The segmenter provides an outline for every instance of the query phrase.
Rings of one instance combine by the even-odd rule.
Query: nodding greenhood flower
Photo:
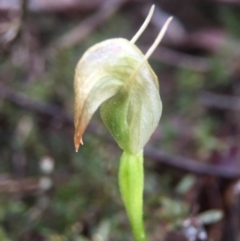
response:
[[[141,191],[134,197],[125,193],[135,191],[130,189],[135,188],[133,184],[129,189],[129,183],[125,182],[126,178],[130,180],[128,171],[131,169],[130,173],[135,173],[138,168],[142,169],[142,150],[157,126],[162,112],[162,105],[159,93],[159,86],[157,77],[147,61],[149,57],[156,48],[164,35],[172,18],[168,19],[153,44],[145,55],[134,44],[145,29],[150,21],[154,10],[154,5],[150,11],[148,16],[140,29],[131,41],[122,38],[110,39],[99,43],[88,49],[79,61],[76,68],[74,83],[75,97],[75,132],[74,141],[77,152],[81,143],[83,145],[82,136],[91,118],[97,109],[101,106],[101,116],[103,121],[117,142],[124,152],[121,161],[119,176],[120,187],[125,205],[132,206],[132,199],[142,199],[142,190],[143,182],[141,181],[135,184],[141,188],[137,188]],[[129,167],[128,164],[132,159],[136,159],[139,167]],[[136,215],[127,207],[128,214],[135,217]],[[136,233],[134,235],[137,240],[142,240],[143,234],[136,238]],[[143,175],[133,177],[143,180]],[[141,201],[137,205],[141,210]],[[133,217],[129,219],[133,223]],[[128,160],[125,164],[124,160]]]

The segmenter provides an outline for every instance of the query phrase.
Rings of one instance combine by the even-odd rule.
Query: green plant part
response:
[[[120,161],[119,178],[119,183],[121,195],[131,224],[134,236],[136,241],[142,241],[146,240],[142,218],[143,188],[144,181],[143,166],[143,149],[157,126],[162,113],[162,105],[159,93],[159,86],[157,77],[147,61],[151,54],[155,50],[165,33],[172,18],[168,19],[153,44],[144,56],[134,43],[145,29],[150,21],[154,10],[154,5],[150,10],[149,14],[142,26],[134,37],[130,41],[120,38],[107,40],[99,43],[87,50],[77,64],[74,83],[75,97],[75,132],[74,141],[77,152],[81,143],[83,145],[82,136],[91,118],[99,106],[101,106],[101,116],[103,121],[123,151]]]

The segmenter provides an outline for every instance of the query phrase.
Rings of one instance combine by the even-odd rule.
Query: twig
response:
[[[200,162],[196,160],[190,159],[175,155],[173,155],[161,150],[156,150],[150,147],[148,147],[145,152],[146,156],[157,162],[166,164],[167,165],[189,172],[200,175],[204,175],[217,176],[222,178],[233,179],[240,178],[240,170],[235,167],[224,166],[218,165],[209,164]]]
[[[32,193],[40,190],[41,188],[39,181],[40,181],[41,177],[27,177],[29,178],[15,179],[11,179],[9,178],[0,180],[0,193],[12,193],[17,194],[15,193],[21,194]],[[60,185],[66,181],[70,176],[69,174],[65,174],[65,176],[62,172],[61,174],[55,174],[53,177],[53,181],[54,185]]]
[[[224,46],[228,46],[230,43],[236,46],[236,45],[233,40],[229,39],[227,36],[226,32],[221,29],[215,27],[213,28],[209,28],[201,30],[195,31],[190,34],[190,32],[180,44],[183,48],[192,49],[200,49],[206,52],[213,53],[220,51],[218,50]]]
[[[101,5],[102,1],[103,0],[93,0],[89,1],[81,0],[53,0],[49,1],[37,0],[31,0],[29,5],[29,9],[33,11],[54,12],[65,12],[63,13],[70,12],[84,12],[93,10],[97,8]]]
[[[127,1],[128,0],[112,0],[110,1],[104,1],[99,11],[82,21],[79,25],[68,32],[61,37],[51,45],[53,49],[62,49],[70,47],[80,43],[88,36],[99,26],[108,19],[119,9],[121,5]]]
[[[39,12],[62,12],[67,13],[78,12],[82,12],[86,13],[88,11],[92,11],[96,9],[102,4],[102,0],[93,0],[89,1],[83,0],[53,0],[49,1],[37,0],[29,0],[28,9],[28,11]],[[7,0],[3,1],[1,0],[0,3],[0,9],[6,11],[19,11],[19,5],[15,4],[20,0]]]
[[[195,57],[195,56],[179,52],[169,49],[171,48],[161,47],[159,46],[155,51],[150,59],[154,59],[162,62],[175,67],[192,70],[198,72],[202,73],[206,73],[209,69],[209,62],[207,58],[201,57]],[[144,52],[149,48],[144,46],[140,46],[140,50],[141,48]]]
[[[200,103],[201,103],[204,105],[221,109],[226,109],[236,111],[240,111],[240,97],[235,97],[221,94],[217,94],[206,91],[202,91],[199,98]]]
[[[9,28],[3,36],[3,41],[2,39],[5,48],[9,48],[10,45],[14,43],[20,34],[22,28],[23,22],[25,18],[26,17],[28,0],[21,0],[20,7],[20,11],[19,15],[17,19],[13,20],[11,24],[9,24]]]
[[[240,170],[234,167],[230,167],[208,164],[197,161],[198,160],[189,159],[179,156],[170,154],[161,150],[156,150],[148,146],[147,147],[145,152],[145,156],[157,162],[166,164],[166,165],[197,174],[198,175],[207,175],[216,176],[224,178],[234,179],[240,177]],[[21,107],[41,114],[48,115],[55,118],[58,118],[67,124],[73,125],[73,119],[68,115],[60,108],[54,105],[44,104],[40,102],[20,94],[0,84],[0,97],[4,98],[9,101]],[[107,138],[101,134],[97,132],[93,126],[89,126],[89,131],[95,134],[99,137],[104,138],[110,143],[114,143],[111,138]]]
[[[20,94],[13,90],[7,87],[0,83],[0,97],[9,101],[25,109],[36,112],[41,114],[50,116],[52,117],[61,119],[64,123],[72,125],[73,123],[73,119],[59,107],[54,105],[46,104],[40,102],[36,100],[30,98],[22,94]]]
[[[236,5],[240,5],[240,1],[238,0],[211,0],[211,1],[219,3],[228,4]]]

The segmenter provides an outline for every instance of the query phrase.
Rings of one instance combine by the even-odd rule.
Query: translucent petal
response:
[[[127,40],[123,39],[112,39],[101,42],[88,50],[79,62],[76,69],[75,82],[74,86],[75,90],[75,145],[77,150],[81,140],[82,136],[92,116],[98,107],[102,104],[101,115],[104,122],[122,149],[127,150],[132,153],[137,153],[143,148],[158,124],[160,118],[162,105],[159,95],[158,84],[157,78],[147,61],[143,63],[136,74],[132,75],[144,56],[136,46]]]

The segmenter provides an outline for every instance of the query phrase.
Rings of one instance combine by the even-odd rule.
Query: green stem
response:
[[[121,195],[131,224],[135,241],[146,241],[146,237],[144,229],[143,220],[142,218],[143,194],[144,175],[143,170],[143,151],[141,151],[140,154],[136,155],[127,152],[123,152],[120,160],[119,179],[119,183]]]

